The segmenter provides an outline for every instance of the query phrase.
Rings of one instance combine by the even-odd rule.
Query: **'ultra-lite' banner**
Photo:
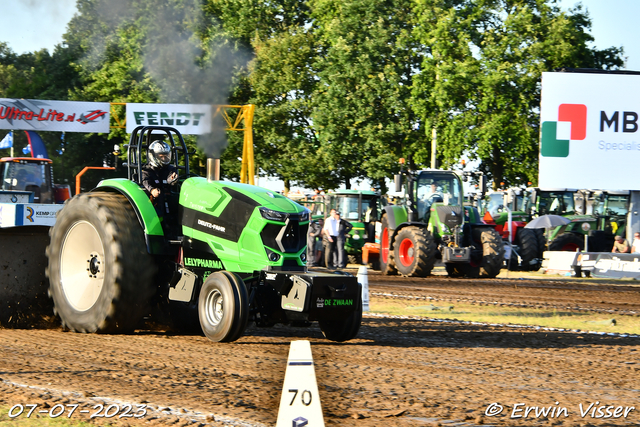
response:
[[[43,100],[8,99],[0,98],[0,129],[26,130],[37,131],[53,131],[99,133],[109,133],[110,121],[109,114],[110,106],[108,102],[49,101]]]

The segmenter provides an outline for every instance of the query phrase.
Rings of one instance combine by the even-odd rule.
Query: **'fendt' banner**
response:
[[[640,177],[634,173],[635,166],[640,163],[640,75],[557,72],[542,74],[540,158],[539,167],[539,186],[559,188],[587,188],[607,190],[640,190]]]
[[[142,125],[147,126],[153,125],[174,127],[182,134],[192,134],[199,135],[211,133],[212,115],[213,105],[201,104],[156,104],[126,103],[126,133],[132,133],[135,128]]]
[[[110,125],[110,104],[106,102],[49,101],[45,100],[7,99],[0,98],[0,129],[44,131],[82,132],[91,133],[109,133]]]

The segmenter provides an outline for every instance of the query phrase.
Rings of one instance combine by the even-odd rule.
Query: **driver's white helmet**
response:
[[[160,168],[167,165],[171,162],[171,150],[169,146],[166,142],[160,141],[154,141],[149,147],[149,163],[153,169]]]

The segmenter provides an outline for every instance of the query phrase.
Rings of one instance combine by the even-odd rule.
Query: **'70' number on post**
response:
[[[312,395],[310,391],[308,390],[303,390],[300,396],[300,399],[303,405],[308,406],[311,404],[312,400]],[[295,400],[298,395],[299,391],[298,389],[289,389],[288,391],[293,394],[293,396],[291,400],[290,405],[291,406],[293,405]]]

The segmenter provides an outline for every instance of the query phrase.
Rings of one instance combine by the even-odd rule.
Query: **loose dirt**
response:
[[[625,425],[640,424],[640,338],[636,337],[430,321],[411,318],[379,318],[365,315],[358,338],[342,344],[325,340],[318,327],[300,328],[281,326],[265,329],[250,327],[243,338],[233,343],[213,343],[200,336],[180,336],[157,324],[150,324],[130,335],[87,335],[64,332],[58,327],[34,329],[0,329],[0,406],[38,405],[32,416],[50,417],[53,412],[79,405],[71,420],[87,419],[99,403],[121,411],[126,404],[147,406],[141,417],[97,417],[91,421],[100,425],[275,425],[291,340],[310,340],[317,380],[326,425],[355,426],[482,425]],[[369,277],[373,304],[382,294],[397,293],[427,296],[443,300],[567,307],[583,310],[611,310],[619,315],[633,315],[640,310],[640,294],[632,282],[588,282],[520,279],[466,280],[435,276],[425,279],[391,278],[375,275]],[[9,419],[5,411],[0,416],[0,422]]]

